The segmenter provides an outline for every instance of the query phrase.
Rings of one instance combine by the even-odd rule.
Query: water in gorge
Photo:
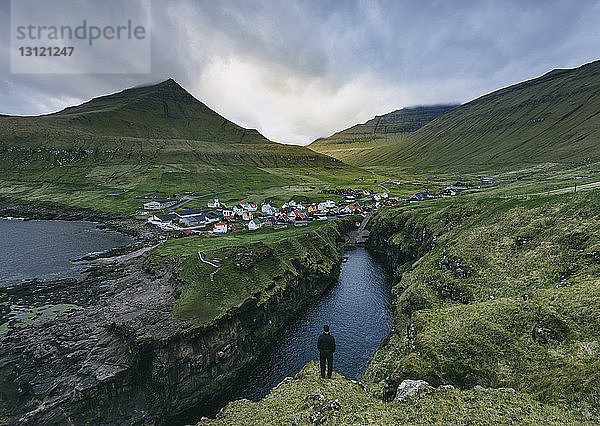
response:
[[[322,299],[317,301],[305,311],[281,333],[280,339],[263,358],[262,362],[252,370],[228,392],[228,401],[221,401],[213,406],[195,410],[195,414],[214,416],[216,410],[230,401],[243,398],[258,400],[268,394],[270,390],[288,376],[295,376],[308,361],[320,359],[316,346],[317,340],[324,324],[328,324],[336,341],[336,350],[333,363],[334,371],[351,379],[361,379],[373,354],[390,330],[392,323],[392,311],[389,275],[381,259],[361,247],[355,247],[343,253],[348,259],[342,266],[338,281]],[[186,422],[194,419],[186,418]]]

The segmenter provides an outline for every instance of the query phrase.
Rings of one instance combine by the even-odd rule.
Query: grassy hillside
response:
[[[398,297],[394,331],[379,349],[365,376],[365,381],[385,395],[384,381],[392,391],[405,378],[428,380],[434,387],[445,382],[466,390],[478,384],[487,387],[511,387],[544,403],[559,404],[576,410],[584,418],[595,423],[600,420],[598,383],[600,379],[600,285],[600,192],[590,191],[585,193],[539,196],[526,200],[481,199],[457,201],[438,201],[404,209],[387,209],[377,214],[372,230],[394,255],[396,283],[393,291]]]
[[[243,197],[249,192],[305,184],[304,190],[351,180],[355,170],[336,160],[303,147],[284,145],[269,141],[256,131],[242,128],[222,117],[194,98],[171,79],[157,85],[130,89],[112,95],[104,96],[54,114],[35,117],[0,117],[0,197],[24,202],[51,202],[72,206],[97,208],[106,211],[130,213],[140,206],[134,196],[154,191],[167,193],[193,191],[203,194],[223,192]]]
[[[363,166],[387,165],[392,166],[409,166],[443,168],[467,166],[480,167],[551,162],[582,162],[600,159],[600,149],[598,143],[600,136],[600,60],[575,69],[551,71],[543,76],[496,91],[453,109],[407,137],[403,132],[390,135],[388,144],[365,153],[352,163]]]
[[[174,315],[178,318],[192,321],[197,324],[207,323],[221,316],[234,307],[239,306],[251,297],[255,297],[262,303],[287,284],[285,277],[296,274],[298,263],[302,262],[315,271],[327,271],[333,269],[338,258],[337,246],[344,233],[353,228],[356,218],[352,217],[332,222],[318,221],[305,228],[290,227],[284,230],[262,229],[258,231],[240,231],[233,234],[207,237],[196,236],[180,239],[170,239],[151,251],[148,261],[151,266],[158,269],[167,264],[173,264],[179,279],[186,285],[174,308]],[[199,250],[203,251],[208,259],[218,259],[220,265],[218,269],[201,261],[198,255]]]
[[[61,140],[58,136],[69,135],[84,137],[88,135],[106,137],[111,136],[156,139],[188,139],[207,142],[234,143],[271,143],[256,131],[242,128],[224,118],[193,97],[173,80],[170,79],[155,85],[127,89],[117,93],[96,98],[77,106],[69,107],[57,113],[36,117],[2,117],[3,138],[7,141],[16,140],[24,143],[54,142],[56,147],[69,144],[69,140]]]
[[[363,155],[376,148],[395,143],[397,138],[417,130],[447,111],[455,107],[455,105],[436,105],[434,106],[423,106],[400,109],[374,118],[362,124],[358,124],[349,128],[336,133],[326,138],[320,138],[308,146],[318,152],[352,163],[359,163]]]
[[[384,403],[367,392],[356,383],[336,374],[329,380],[320,379],[318,362],[311,362],[292,380],[277,387],[264,399],[259,402],[241,401],[230,403],[216,419],[203,420],[197,425],[265,425],[354,424],[358,425],[373,424],[381,425],[402,424],[538,424],[571,424],[580,422],[581,418],[565,410],[539,403],[524,393],[513,394],[494,391],[483,391],[447,389],[426,395],[416,396],[407,401]],[[337,400],[339,407],[327,410],[327,401]],[[314,396],[320,393],[326,401],[320,401]]]

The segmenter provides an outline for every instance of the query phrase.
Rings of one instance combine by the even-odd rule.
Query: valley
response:
[[[71,293],[77,305],[21,328],[3,327],[0,339],[0,424],[73,422],[78,423],[163,424],[217,400],[227,404],[214,419],[191,418],[201,424],[303,424],[477,422],[485,415],[490,423],[599,423],[598,390],[600,244],[598,117],[595,106],[600,85],[599,61],[575,69],[552,71],[540,77],[496,91],[464,104],[399,109],[301,147],[276,143],[217,114],[170,79],[156,85],[132,88],[42,117],[0,117],[0,216],[46,219],[93,220],[132,235],[136,243],[118,253],[88,258],[91,273],[81,281],[34,283],[8,288],[0,293],[2,306],[30,301],[32,310]],[[369,253],[384,256],[390,277],[391,329],[375,351],[363,375],[320,380],[316,363],[304,359],[282,383],[253,401],[232,401],[228,391],[253,367],[301,312],[327,298],[345,266],[344,255],[359,224]],[[222,234],[212,222],[190,224],[194,216],[214,214],[227,228]]]

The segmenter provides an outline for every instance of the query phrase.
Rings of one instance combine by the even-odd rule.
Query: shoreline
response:
[[[158,240],[161,235],[151,227],[146,225],[146,221],[139,221],[126,216],[115,215],[97,210],[86,208],[77,208],[52,204],[28,203],[12,201],[0,198],[0,217],[5,218],[12,218],[12,220],[55,220],[78,221],[86,221],[96,223],[99,229],[107,228],[134,237],[137,242]]]
[[[92,262],[89,276],[81,282],[74,281],[37,283],[11,290],[12,301],[27,300],[40,305],[66,301],[82,307],[58,315],[57,319],[40,317],[36,322],[0,336],[0,374],[9,390],[32,374],[36,377],[34,385],[25,388],[19,397],[11,391],[4,396],[9,404],[0,416],[26,422],[60,422],[66,412],[73,418],[112,418],[116,421],[141,421],[140,407],[160,423],[222,393],[223,383],[232,380],[256,360],[264,345],[289,318],[301,300],[307,302],[325,290],[339,271],[337,267],[325,268],[314,262],[303,263],[300,257],[282,275],[287,284],[276,292],[264,303],[259,303],[259,296],[255,295],[210,323],[196,325],[172,317],[172,307],[184,288],[172,268],[149,269],[141,256],[117,262]],[[32,206],[3,203],[0,207],[0,213],[32,218],[84,220],[105,218],[85,211],[65,212]],[[337,256],[325,242],[318,239],[320,256],[330,256],[335,264]],[[71,396],[74,388],[82,389],[75,400]],[[151,238],[140,238],[140,242],[151,242]],[[48,401],[42,408],[36,401]],[[340,234],[348,231],[340,224]]]

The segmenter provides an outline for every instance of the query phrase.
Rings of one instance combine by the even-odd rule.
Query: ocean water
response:
[[[11,218],[0,218],[0,287],[12,286],[35,279],[42,281],[47,281],[68,278],[83,278],[86,266],[82,264],[77,264],[72,261],[88,254],[100,252],[131,244],[133,240],[128,236],[112,230],[99,229],[95,223],[82,221],[40,220],[23,220]]]

